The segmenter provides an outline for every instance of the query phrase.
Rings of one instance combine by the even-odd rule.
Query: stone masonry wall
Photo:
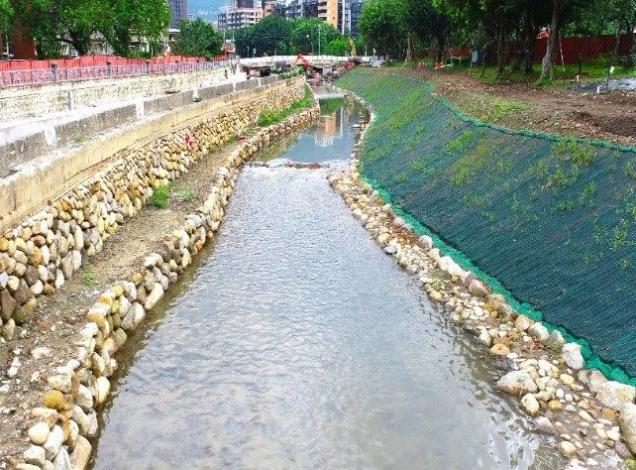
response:
[[[49,390],[42,397],[42,407],[31,409],[28,436],[31,446],[24,453],[24,463],[17,466],[21,470],[34,470],[40,468],[61,468],[84,469],[91,458],[92,447],[88,439],[95,437],[98,427],[97,414],[109,397],[111,387],[109,379],[117,367],[115,354],[125,343],[129,334],[139,327],[149,310],[155,307],[171,284],[175,283],[193,259],[214,236],[224,216],[226,206],[243,163],[273,139],[308,125],[321,114],[316,102],[313,108],[300,112],[281,123],[259,131],[226,157],[224,163],[211,178],[211,192],[201,207],[187,217],[180,229],[174,230],[162,249],[146,256],[143,271],[131,273],[128,280],[116,284],[101,294],[86,315],[87,322],[80,333],[76,358],[50,372],[48,379]],[[155,186],[187,167],[189,162],[230,135],[232,131],[214,129],[214,123],[206,123],[198,128],[173,135],[155,146],[154,152],[165,152],[173,157],[150,163],[141,179],[148,182],[132,188],[120,202],[123,208],[132,209],[142,203],[146,186]],[[115,185],[109,189],[114,198],[126,185],[119,188]],[[283,97],[274,97],[270,102],[283,102]],[[63,212],[70,213],[73,209],[69,206]],[[85,191],[92,192],[90,184]],[[125,170],[125,162],[119,170]]]
[[[304,81],[296,79],[253,92],[249,100],[239,101],[185,127],[151,141],[147,144],[121,150],[111,158],[104,169],[51,202],[32,216],[0,237],[0,325],[4,339],[10,340],[13,336],[16,324],[23,324],[31,318],[36,309],[38,296],[53,293],[80,268],[85,257],[95,255],[101,251],[104,243],[128,218],[133,217],[142,209],[155,189],[177,178],[193,164],[229,140],[238,136],[257,119],[261,110],[266,107],[282,108],[302,97],[304,92]]]

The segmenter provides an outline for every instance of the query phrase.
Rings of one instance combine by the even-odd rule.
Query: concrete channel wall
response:
[[[26,163],[63,147],[74,144],[79,144],[111,129],[143,119],[150,114],[165,112],[197,102],[207,100],[236,91],[256,88],[277,81],[277,75],[264,78],[230,84],[219,85],[176,93],[111,109],[79,119],[50,127],[22,138],[16,139],[2,144],[0,138],[0,178],[6,177],[15,172]]]
[[[0,180],[0,249],[0,324],[5,340],[11,339],[16,325],[27,322],[36,310],[38,296],[55,292],[80,268],[84,257],[99,254],[105,240],[117,231],[127,218],[135,216],[144,206],[155,188],[169,183],[188,170],[190,166],[226,142],[239,136],[258,119],[261,110],[265,108],[281,109],[304,95],[304,82],[302,78],[294,78],[220,96],[214,99],[194,104],[96,140],[71,151],[43,161],[37,166]]]
[[[220,68],[218,69],[160,75],[152,75],[133,77],[109,79],[100,79],[33,86],[34,85],[0,89],[0,121],[12,120],[64,111],[72,110],[78,107],[106,101],[125,100],[144,95],[154,95],[162,93],[168,90],[181,90],[203,88],[217,84],[224,79],[225,73],[232,74],[231,68]]]

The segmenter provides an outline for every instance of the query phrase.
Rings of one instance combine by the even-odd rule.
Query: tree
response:
[[[253,53],[254,43],[254,27],[252,26],[241,28],[235,31],[234,36],[236,53],[240,56],[245,57],[251,57]]]
[[[0,33],[7,32],[12,24],[12,20],[14,15],[14,10],[9,0],[0,0]]]
[[[208,23],[199,18],[194,21],[182,20],[180,26],[180,35],[177,41],[176,46],[177,52],[184,55],[212,57],[220,53],[223,40],[222,35],[209,23]]]
[[[361,32],[370,46],[374,48],[379,54],[395,57],[401,57],[404,51],[405,39],[407,31],[402,22],[403,15],[402,14],[404,6],[401,0],[369,0],[364,3],[358,25]]]
[[[99,28],[117,55],[130,56],[132,39],[133,35],[145,38],[150,41],[159,39],[165,32],[168,26],[170,18],[170,12],[168,4],[165,0],[105,0],[104,14],[100,22]]]
[[[276,14],[272,14],[267,16],[253,26],[252,37],[252,47],[256,49],[257,55],[271,55],[293,53],[291,45],[292,23],[281,16]]]
[[[414,33],[420,41],[424,44],[434,41],[437,47],[436,57],[438,62],[442,61],[443,55],[451,28],[451,18],[441,9],[435,6],[432,0],[411,0],[403,4],[402,17],[402,21],[410,32]]]
[[[297,51],[304,54],[311,53],[317,53],[319,49],[322,53],[324,47],[341,36],[339,32],[331,25],[317,18],[303,18],[293,22],[293,27],[291,35],[291,44]]]
[[[76,50],[79,55],[85,55],[89,53],[91,36],[97,29],[98,23],[98,19],[103,15],[105,5],[102,0],[59,0],[54,2],[54,19],[57,23],[58,36],[59,40],[69,43]]]
[[[326,55],[341,56],[345,56],[350,54],[351,48],[347,38],[339,36],[328,43],[325,47],[323,53]]]

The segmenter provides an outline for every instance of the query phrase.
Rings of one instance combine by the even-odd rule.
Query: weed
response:
[[[464,131],[461,135],[450,141],[447,145],[445,149],[445,153],[449,154],[454,152],[458,152],[458,153],[462,151],[469,145],[473,138],[473,131]]]
[[[568,139],[557,142],[554,148],[554,152],[568,161],[570,161],[578,165],[589,165],[593,163],[594,155],[592,150],[588,147],[583,147],[575,141]]]
[[[73,136],[73,139],[74,143],[79,144],[84,142],[85,140],[85,136],[81,134],[78,133]]]
[[[184,186],[177,189],[177,195],[181,202],[188,203],[194,202],[198,198],[194,190],[191,186]]]
[[[530,105],[523,103],[516,102],[505,100],[497,100],[492,108],[486,115],[486,120],[491,121],[500,122],[508,118],[512,113],[528,110],[530,107]]]
[[[628,162],[625,166],[625,172],[626,176],[632,179],[636,180],[636,170],[633,165],[632,162]]]
[[[575,208],[575,202],[570,200],[564,200],[566,201],[561,201],[557,206],[557,211],[562,212],[566,212],[571,210]]]
[[[83,282],[85,286],[91,288],[95,286],[96,285],[96,281],[94,277],[94,275],[90,266],[86,266],[84,269],[83,276]]]
[[[410,168],[415,172],[423,172],[426,168],[424,161],[419,160],[411,163]]]
[[[625,219],[621,219],[618,224],[614,227],[613,234],[610,246],[612,250],[616,250],[630,246],[632,243],[628,240],[629,236],[629,229],[627,221]]]
[[[164,209],[169,206],[169,200],[171,189],[169,185],[164,185],[159,187],[154,190],[150,201],[153,206],[157,208]]]

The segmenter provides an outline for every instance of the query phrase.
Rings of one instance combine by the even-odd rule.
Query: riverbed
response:
[[[300,169],[274,165],[244,168],[216,243],[190,274],[190,278],[135,338],[120,364],[112,400],[104,412],[94,460],[95,469],[227,468],[485,468],[557,468],[561,463],[548,443],[527,429],[527,421],[512,402],[494,391],[492,384],[498,376],[491,361],[474,341],[450,325],[446,315],[432,306],[414,278],[398,268],[391,257],[385,255],[325,181],[328,169]],[[284,143],[263,158],[271,161],[324,162],[346,160],[356,139],[356,122],[364,116],[358,107],[346,106],[329,114],[315,127]]]

